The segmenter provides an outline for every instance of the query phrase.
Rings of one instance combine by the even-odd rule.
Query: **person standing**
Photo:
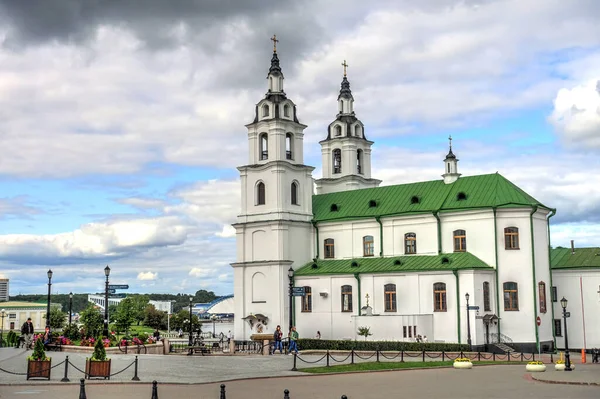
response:
[[[231,331],[229,330],[227,334],[227,341],[228,345],[229,345],[231,341],[232,335]]]
[[[316,337],[314,338],[318,339],[321,339],[321,335],[320,331],[317,331]]]
[[[32,343],[32,339],[34,331],[34,328],[32,323],[31,318],[28,318],[26,322],[23,325],[21,329],[21,333],[23,336],[25,340],[25,346],[26,350],[31,348]]]
[[[283,334],[281,330],[281,328],[278,324],[275,331],[273,336],[274,344],[273,350],[271,354],[275,354],[275,351],[279,348],[281,354],[283,353],[282,336]]]
[[[299,338],[299,335],[297,331],[295,326],[293,326],[290,332],[289,337],[290,340],[289,353],[291,355],[294,353],[298,354],[298,349],[297,342]]]

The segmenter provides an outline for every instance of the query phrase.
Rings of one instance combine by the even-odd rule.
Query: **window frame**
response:
[[[483,282],[483,295],[484,311],[491,311],[491,305],[490,288],[490,284],[488,281],[484,281],[486,282]]]
[[[562,319],[553,319],[554,335],[557,337],[562,337]]]
[[[345,313],[349,313],[353,312],[352,295],[352,286],[350,285],[343,285],[341,288],[341,312]]]
[[[338,124],[336,124],[334,128],[335,132],[335,137],[341,137],[342,135],[342,126]]]
[[[547,304],[546,289],[546,285],[544,281],[540,281],[539,283],[538,281],[538,291],[539,309],[540,313],[547,313]]]
[[[294,148],[293,150],[294,144],[294,138],[292,133],[286,133],[285,139],[286,147],[286,159],[289,160],[293,160]]]
[[[359,149],[357,151],[357,173],[359,174],[363,174],[363,166],[362,168],[363,162],[363,150]]]
[[[405,233],[404,238],[404,254],[407,255],[412,254],[416,254],[417,250],[416,233],[408,232],[410,233]]]
[[[558,297],[557,286],[551,286],[551,302],[554,303],[558,302]]]
[[[511,226],[504,228],[505,250],[520,250],[519,243],[519,228],[514,226]]]
[[[301,297],[301,312],[305,313],[309,313],[312,312],[312,288],[309,286],[304,286],[304,289],[305,295]]]
[[[342,173],[342,156],[341,149],[334,149],[332,152],[333,170],[333,174],[338,174]]]
[[[283,113],[284,117],[289,118],[290,116],[290,111],[289,113],[291,106],[290,108],[289,104],[284,104],[283,109]]]
[[[503,284],[504,311],[519,311],[518,285],[518,283],[511,281],[503,282]]]
[[[374,237],[371,235],[365,235],[367,236],[363,236],[363,257],[370,257],[374,256]]]
[[[264,182],[260,181],[256,184],[256,205],[258,206],[267,204],[266,203],[266,186]]]
[[[462,229],[458,229],[453,232],[454,253],[455,252],[466,252],[467,250],[466,235],[466,230]]]
[[[447,294],[446,283],[440,282],[433,283],[433,285],[434,312],[447,312]]]
[[[335,240],[332,238],[328,238],[324,240],[324,259],[334,259],[335,257]]]
[[[266,133],[261,133],[259,136],[259,158],[261,161],[266,160],[268,160],[268,134]]]
[[[270,114],[270,108],[268,104],[263,104],[262,107],[262,117],[264,118],[269,116]]]
[[[296,182],[292,182],[290,187],[291,193],[290,191],[291,197],[290,201],[292,205],[299,205],[298,200],[298,185]]]
[[[390,283],[384,285],[384,306],[385,312],[397,312],[397,297],[396,284]]]

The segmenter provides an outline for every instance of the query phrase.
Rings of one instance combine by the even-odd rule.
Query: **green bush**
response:
[[[375,351],[373,350],[388,351],[420,351],[424,350],[429,351],[454,351],[456,352],[468,350],[468,345],[453,343],[423,343],[411,342],[389,341],[361,341],[339,340],[305,339],[300,339],[298,343],[301,350],[356,350]]]
[[[81,338],[81,335],[79,329],[76,324],[70,324],[72,325],[67,325],[63,330],[62,334],[66,337],[73,341]]]
[[[12,330],[8,332],[6,338],[6,344],[9,346],[15,346],[18,338],[17,334],[13,331]]]
[[[99,337],[96,342],[95,346],[94,347],[94,351],[90,360],[95,361],[107,361],[105,348],[101,337]]]

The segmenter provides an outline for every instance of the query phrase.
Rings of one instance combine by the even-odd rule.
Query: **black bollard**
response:
[[[221,384],[220,387],[220,399],[226,399],[225,386],[225,384]]]
[[[290,399],[289,392],[288,388],[287,390],[286,388],[284,391],[284,399]]]
[[[67,382],[71,381],[68,379],[68,370],[69,358],[70,357],[66,356],[65,361],[65,365],[64,376],[61,380],[61,382]]]
[[[297,371],[297,366],[296,368],[297,362],[297,354],[295,353],[292,355],[294,356],[293,359],[293,367],[291,371]]]
[[[155,379],[152,383],[152,395],[151,399],[158,399],[158,393],[157,384],[158,384],[156,380]]]
[[[342,399],[347,399],[347,396],[346,395],[342,395],[341,398]]]
[[[80,390],[79,399],[87,399],[86,393],[85,390],[85,381],[84,379],[80,379]]]
[[[132,381],[140,381],[140,380],[138,376],[138,356],[135,357],[134,374],[134,378],[133,376]]]

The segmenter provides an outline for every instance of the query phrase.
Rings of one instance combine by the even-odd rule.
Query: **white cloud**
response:
[[[234,227],[230,225],[224,225],[222,231],[220,232],[215,233],[216,236],[223,238],[231,238],[236,236],[236,231]]]
[[[579,147],[591,147],[600,148],[600,78],[590,80],[585,83],[569,89],[565,88],[559,90],[554,101],[554,109],[550,119],[565,141],[570,144]]]
[[[146,272],[141,272],[138,274],[137,279],[143,281],[147,281],[156,280],[158,273],[154,273],[150,271]]]
[[[205,278],[214,276],[216,270],[212,269],[207,269],[195,267],[188,272],[189,276],[191,276],[199,278]]]

